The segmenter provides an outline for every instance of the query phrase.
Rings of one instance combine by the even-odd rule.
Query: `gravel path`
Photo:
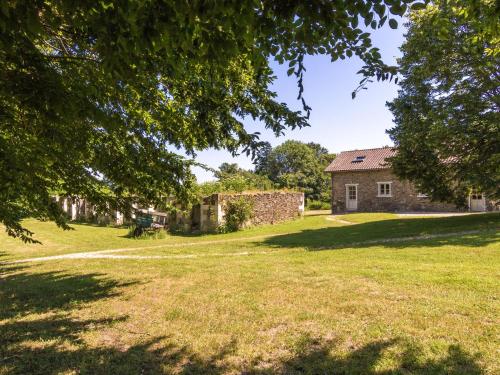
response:
[[[166,255],[120,255],[105,253],[90,252],[86,253],[75,253],[52,256],[33,258],[24,259],[7,262],[1,262],[0,264],[11,264],[31,262],[40,262],[56,260],[73,259],[189,259],[205,257],[214,257],[247,256],[252,255],[271,254],[269,250],[264,252],[249,252],[227,253],[190,254]]]
[[[326,220],[333,221],[341,223],[345,225],[353,225],[358,224],[353,222],[352,222],[341,219],[337,216],[333,215],[331,215],[327,217]]]

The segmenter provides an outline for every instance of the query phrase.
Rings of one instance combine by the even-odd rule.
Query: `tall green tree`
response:
[[[237,163],[229,163],[225,162],[220,165],[218,169],[213,172],[217,180],[204,182],[196,186],[197,195],[199,200],[216,193],[226,192],[237,193],[246,191],[259,190],[257,191],[273,190],[276,186],[267,176],[255,173],[254,171],[242,169]]]
[[[257,173],[265,175],[280,187],[298,189],[304,192],[307,200],[315,200],[328,199],[329,193],[329,178],[324,172],[325,167],[333,160],[334,155],[328,153],[327,149],[316,143],[305,143],[293,140],[289,140],[278,146],[270,150],[255,161],[256,169]]]
[[[388,105],[394,115],[396,126],[388,131],[398,149],[398,155],[391,161],[396,174],[414,182],[434,199],[449,201],[464,205],[470,189],[474,187],[493,198],[500,198],[500,36],[498,20],[498,5],[493,1],[448,1],[435,1],[424,9],[411,12],[406,41],[402,47],[403,56],[399,62],[403,79],[398,97]]]
[[[382,62],[378,49],[372,46],[369,33],[360,29],[360,23],[375,29],[387,22],[392,29],[398,26],[395,17],[404,14],[408,1],[397,0],[351,1],[280,1],[262,0],[198,1],[156,0],[3,0],[0,6],[0,219],[10,234],[29,241],[31,235],[19,222],[24,215],[54,220],[61,226],[65,226],[65,216],[49,198],[54,194],[86,197],[103,210],[112,207],[127,211],[132,200],[155,204],[171,194],[182,200],[191,200],[194,180],[190,171],[191,161],[180,156],[177,150],[181,148],[192,156],[198,150],[212,148],[254,154],[261,144],[256,133],[248,133],[241,120],[249,115],[279,136],[286,128],[306,127],[309,109],[303,97],[304,55],[327,54],[334,60],[358,55],[366,64],[360,71],[365,85],[369,77],[377,74],[386,80],[396,71]],[[289,65],[289,73],[297,78],[299,96],[303,101],[304,113],[299,113],[276,101],[276,94],[270,88],[275,77],[269,63],[272,59]]]
[[[246,170],[242,168],[236,163],[222,163],[219,168],[214,174],[220,184],[221,190],[224,191],[232,191],[241,192],[247,190],[272,190],[276,186],[266,175],[258,174],[251,170]]]

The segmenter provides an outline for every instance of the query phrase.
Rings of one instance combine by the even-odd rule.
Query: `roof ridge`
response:
[[[389,169],[392,167],[386,161],[397,153],[397,147],[393,146],[385,146],[383,147],[365,149],[344,151],[336,155],[337,156],[326,169],[326,171],[334,172],[343,170],[348,171],[370,170],[377,169]]]
[[[370,148],[364,149],[360,149],[348,150],[340,151],[339,154],[342,153],[348,152],[361,151],[382,150],[380,149],[394,149],[398,147],[392,146],[384,146],[382,147]]]

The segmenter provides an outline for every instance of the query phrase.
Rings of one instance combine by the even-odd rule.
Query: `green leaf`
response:
[[[358,22],[358,17],[357,15],[355,16],[351,19],[351,25],[353,28],[357,28],[358,26],[359,20]]]
[[[416,11],[417,10],[421,10],[426,8],[426,4],[424,3],[414,3],[411,5],[411,9]]]
[[[387,20],[388,17],[386,16],[384,16],[380,19],[378,27],[379,27],[379,28],[383,26]]]
[[[398,22],[394,19],[389,19],[389,26],[393,29],[397,29],[398,27]]]

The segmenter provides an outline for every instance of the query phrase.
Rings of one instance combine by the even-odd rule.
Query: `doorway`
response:
[[[346,184],[346,210],[349,211],[356,211],[358,208],[358,185],[356,184]]]

